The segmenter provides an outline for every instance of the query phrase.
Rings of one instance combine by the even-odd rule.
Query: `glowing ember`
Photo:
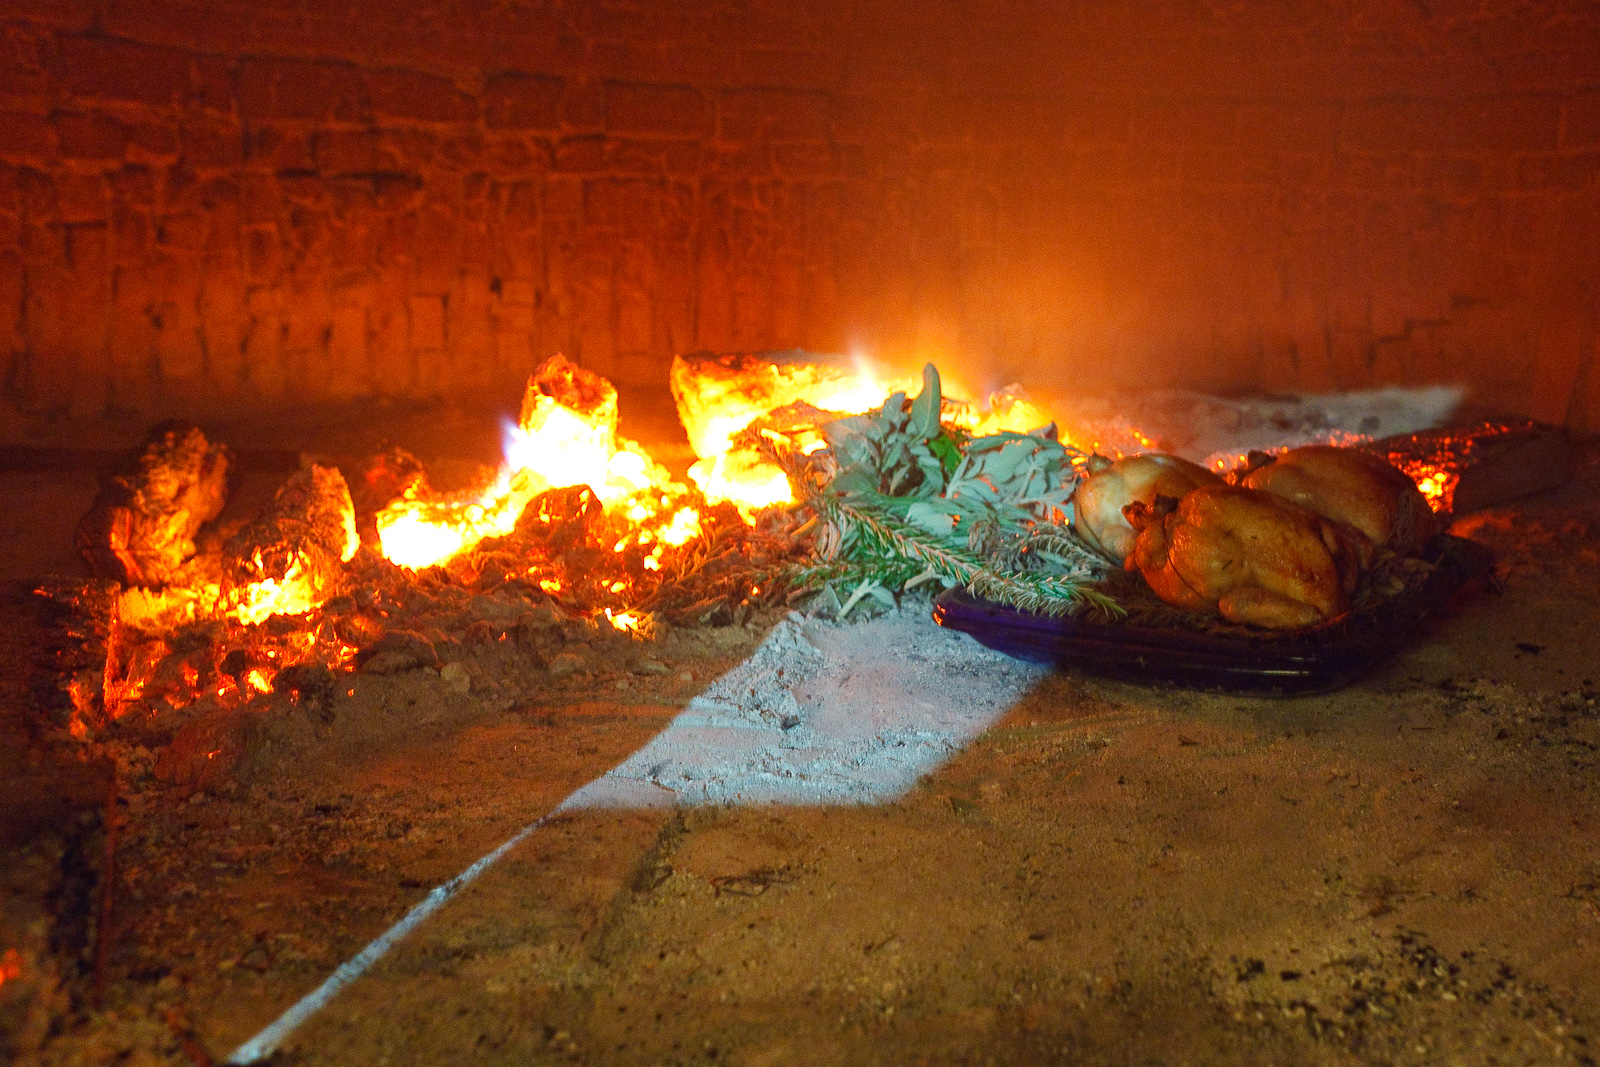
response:
[[[676,547],[684,545],[701,533],[700,515],[694,508],[684,508],[673,514],[670,522],[657,533],[657,539],[664,544]]]
[[[426,498],[418,488],[408,489],[401,499],[387,506],[377,519],[381,547],[384,556],[400,566],[419,569],[445,560],[487,537],[510,534],[522,509],[536,492],[524,479],[515,480],[505,471],[492,487],[472,499]]]
[[[20,952],[14,948],[8,948],[0,958],[0,983],[20,978],[23,972],[23,961]]]
[[[316,607],[321,600],[306,578],[302,561],[297,555],[292,561],[281,579],[269,578],[248,584],[235,591],[234,600],[226,614],[247,625],[260,624],[273,615],[301,615]],[[255,562],[260,566],[259,557]]]
[[[1445,510],[1448,506],[1456,485],[1459,481],[1459,473],[1437,467],[1423,466],[1405,473],[1412,477],[1434,511]]]
[[[792,502],[792,491],[784,472],[754,451],[722,452],[699,461],[690,468],[689,475],[709,501],[734,501],[747,521],[751,521],[754,512],[765,508]]]
[[[342,518],[345,534],[345,542],[340,558],[342,563],[347,563],[353,558],[360,547],[360,540],[356,525],[353,507],[343,513]]]
[[[619,631],[637,634],[642,633],[644,622],[643,618],[636,613],[625,611],[615,613],[608,607],[605,611],[605,616],[613,627]]]

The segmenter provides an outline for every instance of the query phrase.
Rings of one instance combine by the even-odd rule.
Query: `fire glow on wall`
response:
[[[623,387],[665,387],[672,355],[692,351],[863,350],[908,364],[968,370],[982,391],[1018,379],[1037,391],[1158,385],[1312,391],[1448,379],[1468,383],[1497,408],[1586,427],[1595,424],[1594,303],[1585,258],[1598,241],[1594,160],[1600,137],[1593,13],[1563,4],[1454,8],[1358,4],[1315,11],[1127,5],[1082,10],[1035,2],[965,8],[885,2],[812,6],[663,3],[630,10],[599,3],[506,9],[450,4],[424,27],[404,0],[308,12],[290,4],[191,6],[164,0],[105,12],[67,1],[12,16],[0,56],[0,332],[5,402],[29,423],[70,414],[249,414],[361,397],[514,396],[530,368],[557,351]]]

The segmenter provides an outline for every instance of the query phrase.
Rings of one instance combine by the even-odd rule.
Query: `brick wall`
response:
[[[10,0],[0,24],[0,389],[12,410],[80,416],[267,409],[319,399],[513,390],[535,360],[559,350],[626,384],[662,383],[671,353],[696,348],[858,348],[908,360],[964,361],[978,379],[1089,387],[1159,382],[1210,387],[1329,388],[1458,378],[1475,386],[1483,403],[1600,428],[1600,369],[1593,368],[1600,239],[1600,17],[1590,3],[1433,0],[1292,5],[868,0],[482,4],[479,0]]]

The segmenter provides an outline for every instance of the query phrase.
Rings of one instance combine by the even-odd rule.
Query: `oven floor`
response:
[[[1600,1036],[1600,657],[1600,470],[1591,461],[1568,488],[1462,520],[1455,531],[1491,544],[1502,561],[1504,593],[1464,599],[1379,672],[1338,694],[1289,700],[1194,695],[1059,674],[1048,676],[990,730],[895,804],[842,808],[716,808],[591,812],[560,816],[536,832],[287,1040],[278,1062],[297,1064],[580,1063],[1491,1063],[1590,1060]],[[46,1063],[198,1063],[225,1057],[444,881],[658,733],[697,687],[645,680],[625,692],[567,687],[538,702],[398,720],[395,732],[363,747],[336,746],[224,794],[185,799],[149,787],[121,815],[112,924],[95,1003],[88,976],[5,1019],[47,1019],[30,1055]],[[668,664],[704,679],[749,651],[755,633]],[[17,876],[13,914],[51,914]]]

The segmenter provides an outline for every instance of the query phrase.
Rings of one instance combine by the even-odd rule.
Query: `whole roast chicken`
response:
[[[1254,467],[1239,483],[1246,487],[1265,491],[1295,502],[1322,516],[1354,527],[1377,545],[1403,555],[1413,555],[1442,528],[1427,501],[1410,478],[1377,455],[1355,449],[1326,446],[1307,446],[1289,450],[1274,458],[1255,453],[1250,457]]]
[[[1349,610],[1348,599],[1371,552],[1371,544],[1322,517],[1279,496],[1254,489],[1217,485],[1194,489],[1177,502],[1164,495],[1151,504],[1135,500],[1124,509],[1129,522],[1139,533],[1124,567],[1142,574],[1153,591],[1165,602],[1197,612],[1219,614],[1230,622],[1274,629],[1300,628],[1329,620]]]
[[[1124,515],[1124,507],[1136,501],[1151,505],[1158,496],[1179,498],[1198,486],[1222,484],[1222,479],[1211,471],[1178,457],[1161,453],[1147,453],[1129,456],[1115,462],[1097,454],[1088,460],[1089,475],[1077,489],[1074,498],[1075,524],[1080,536],[1118,562],[1123,562],[1133,548],[1136,532]]]

